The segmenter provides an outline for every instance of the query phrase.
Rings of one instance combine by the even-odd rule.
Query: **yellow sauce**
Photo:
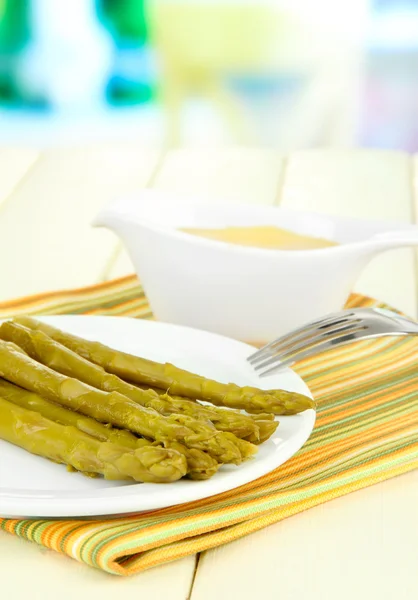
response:
[[[326,239],[302,235],[283,229],[273,226],[244,226],[240,227],[230,227],[218,229],[182,228],[179,230],[184,232],[209,239],[247,246],[270,249],[293,250],[302,250],[324,248],[338,245],[337,243]]]

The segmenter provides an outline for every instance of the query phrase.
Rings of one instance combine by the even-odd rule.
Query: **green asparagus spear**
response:
[[[260,444],[269,439],[278,427],[279,422],[274,420],[274,415],[270,413],[249,414],[243,414],[240,410],[213,406],[203,405],[198,401],[194,399],[177,396],[173,396],[165,390],[154,387],[150,388],[149,386],[129,383],[127,385],[147,391],[153,391],[166,401],[160,408],[154,407],[160,412],[167,415],[174,412],[188,414],[198,419],[210,420],[218,430],[233,433],[238,437],[248,441],[254,444]],[[124,393],[135,400],[135,394]]]
[[[44,417],[61,425],[72,426],[89,435],[101,441],[108,441],[130,449],[135,449],[144,446],[153,444],[144,438],[139,438],[130,432],[112,427],[99,422],[94,419],[73,411],[53,402],[49,401],[34,393],[19,387],[10,382],[0,378],[0,397],[21,407],[39,413]]]
[[[192,398],[187,398],[180,396],[172,396],[169,394],[169,390],[155,387],[150,387],[149,385],[141,384],[130,382],[130,384],[141,389],[146,390],[152,390],[156,392],[159,396],[163,396],[167,395],[171,398],[185,400],[206,409],[213,410],[218,410],[224,413],[226,409],[217,407],[211,407],[207,405],[202,405],[200,401],[196,399]],[[250,419],[258,424],[260,420],[261,421],[274,421],[276,416],[272,413],[255,413],[251,414],[245,415],[245,417]],[[243,416],[243,412],[239,409],[228,409],[228,413],[237,414]]]
[[[163,409],[156,409],[165,414],[169,414],[172,412],[184,412],[198,418],[209,420],[214,423],[215,427],[221,431],[234,433],[236,436],[255,444],[260,444],[269,439],[276,430],[279,424],[275,419],[274,414],[270,413],[244,414],[240,411],[235,409],[228,409],[205,405],[194,399],[177,396],[172,396],[165,390],[159,388],[136,384],[127,384],[145,390],[151,390],[164,397],[168,400],[170,409],[163,412]],[[258,427],[253,431],[249,424],[249,420]],[[192,410],[190,406],[196,407]],[[129,396],[134,399],[133,395]]]
[[[175,441],[165,441],[163,443],[165,447],[175,450],[184,456],[187,462],[187,478],[194,480],[206,480],[210,478],[218,471],[220,464],[208,453],[195,448],[188,448],[185,445]],[[238,447],[242,455],[245,455],[246,449],[241,448],[239,444],[240,440],[238,440]]]
[[[153,399],[153,407],[163,414],[167,415],[175,413],[184,414],[188,414],[195,418],[212,422],[217,429],[226,433],[232,433],[237,437],[255,444],[260,444],[268,439],[276,430],[279,424],[278,422],[270,419],[264,420],[258,420],[252,419],[252,416],[243,414],[236,410],[201,405],[201,404],[179,396],[172,396],[165,392],[159,394],[160,399],[159,404]],[[137,395],[132,392],[125,392],[126,395],[135,400]]]
[[[62,425],[71,425],[101,441],[109,441],[130,449],[148,446],[157,444],[149,441],[144,438],[139,438],[130,432],[109,426],[49,401],[34,393],[23,389],[3,379],[0,379],[0,397],[29,410],[39,412],[42,416]],[[184,455],[187,461],[187,476],[191,479],[208,479],[216,472],[219,466],[217,461],[201,450],[191,449],[177,442],[164,441],[164,447],[174,449]]]
[[[119,392],[144,407],[153,409],[166,416],[173,414],[183,414],[198,419],[212,422],[218,430],[233,433],[237,436],[253,443],[260,443],[269,437],[277,429],[278,422],[257,422],[253,418],[238,411],[227,410],[214,407],[207,407],[183,398],[177,397],[172,398],[166,394],[160,396],[154,390],[144,390],[128,383],[116,376],[108,373],[101,367],[90,362],[54,340],[41,331],[32,330],[11,321],[2,323],[0,330],[0,338],[14,343],[21,347],[29,356],[54,370],[67,376],[76,378],[96,388],[110,392],[114,391]]]
[[[91,342],[61,331],[51,326],[27,317],[20,317],[15,321],[34,330],[41,330],[55,340],[92,362],[101,366],[107,371],[116,375],[123,379],[137,383],[158,387],[167,390],[170,395],[184,396],[189,398],[208,401],[218,406],[225,406],[238,409],[243,409],[250,413],[262,413],[269,412],[279,415],[288,415],[295,414],[314,407],[314,402],[304,395],[283,390],[263,390],[253,387],[240,387],[235,384],[222,384],[178,368],[168,363],[164,364],[159,363],[114,350],[98,342]]]
[[[94,388],[75,379],[64,376],[35,361],[21,351],[16,350],[15,345],[8,342],[0,341],[0,376],[24,388],[39,394],[66,407],[99,420],[161,442],[174,440],[183,443],[188,447],[206,451],[220,463],[231,462],[238,465],[243,460],[242,451],[232,439],[210,425],[183,415],[172,415],[166,418],[155,411],[142,407],[117,392],[108,393]],[[255,447],[247,442],[248,456],[255,452]]]
[[[186,461],[183,455],[174,450],[149,446],[133,450],[108,442],[102,442],[72,426],[64,426],[54,422],[33,411],[28,410],[6,400],[0,396],[0,438],[27,450],[34,454],[48,458],[56,462],[65,464],[77,470],[90,474],[101,474],[107,479],[134,479],[135,481],[161,483],[179,480],[186,472]]]

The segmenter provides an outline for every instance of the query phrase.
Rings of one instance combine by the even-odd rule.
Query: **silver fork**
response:
[[[395,336],[418,335],[418,324],[390,310],[378,308],[359,308],[344,310],[314,321],[275,340],[248,357],[247,359],[261,377],[271,374],[298,361],[311,356],[354,341],[385,336]]]

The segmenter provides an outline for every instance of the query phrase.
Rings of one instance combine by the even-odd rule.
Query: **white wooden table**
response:
[[[402,153],[365,151],[310,151],[281,156],[267,150],[239,149],[204,151],[179,150],[162,157],[160,152],[131,145],[106,146],[39,152],[17,148],[0,148],[0,300],[55,289],[87,285],[132,272],[130,261],[111,232],[90,229],[90,222],[101,206],[113,198],[151,186],[173,191],[207,193],[227,199],[311,209],[352,216],[413,221],[418,214],[418,161]],[[175,600],[254,599],[316,600],[366,598],[409,600],[418,596],[416,561],[418,550],[418,471],[355,493],[302,513],[243,539],[197,556],[192,556],[128,579],[119,579],[94,570],[0,531],[0,572],[2,596],[10,600],[28,598],[46,600],[100,597],[104,600],[138,597]],[[398,250],[378,258],[367,268],[355,289],[380,298],[412,315],[417,315],[418,275],[416,257],[411,250]]]

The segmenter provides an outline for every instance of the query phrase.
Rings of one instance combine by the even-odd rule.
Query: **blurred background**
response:
[[[129,140],[160,147],[229,145],[234,144],[265,146],[287,151],[297,148],[358,146],[418,151],[418,0],[351,0],[346,4],[333,0],[72,0],[66,3],[55,0],[0,0],[0,144],[30,144],[43,147],[107,140]]]

